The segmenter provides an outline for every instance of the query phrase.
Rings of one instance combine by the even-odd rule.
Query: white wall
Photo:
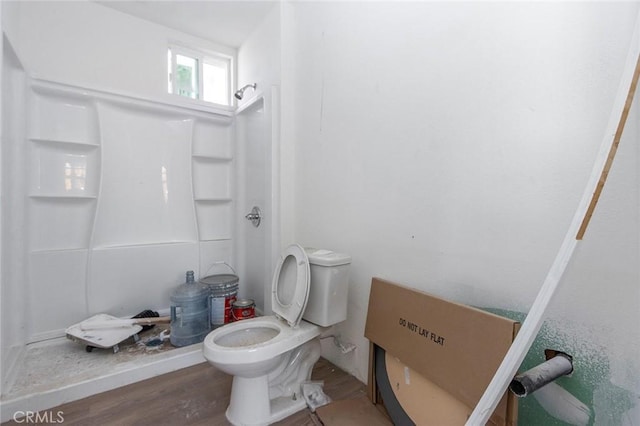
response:
[[[602,138],[624,63],[639,3],[446,3],[442,2],[394,3],[292,2],[293,118],[295,153],[295,239],[303,244],[346,252],[353,256],[348,320],[338,328],[344,339],[358,344],[355,354],[324,353],[333,360],[366,381],[367,343],[363,336],[371,276],[379,276],[467,304],[527,312],[555,256],[581,196]],[[585,360],[595,353],[611,366],[601,383],[594,383],[594,404],[603,419],[607,408],[602,408],[609,379],[633,396],[640,394],[639,284],[639,185],[638,112],[637,99],[614,168],[590,228],[551,308],[551,329],[555,343],[585,362],[588,370],[602,368]]]
[[[271,85],[278,85],[280,81],[280,62],[281,58],[280,51],[280,6],[275,3],[272,9],[260,24],[240,47],[238,51],[238,88],[250,83],[257,83],[258,91],[268,93]],[[247,91],[245,99],[238,101],[239,105],[251,97],[251,91]]]
[[[17,9],[16,17],[7,32],[27,70],[33,75],[43,78],[96,88],[122,91],[146,97],[176,99],[167,94],[167,77],[165,72],[156,72],[167,68],[166,51],[168,41],[180,43],[193,47],[212,50],[235,56],[235,49],[223,46],[136,18],[89,1],[66,2],[62,1],[11,2],[11,9]]]

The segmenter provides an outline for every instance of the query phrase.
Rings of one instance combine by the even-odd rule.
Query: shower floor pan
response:
[[[1,422],[7,421],[18,411],[41,411],[69,402],[159,375],[204,362],[201,343],[180,348],[175,348],[166,340],[162,346],[148,347],[130,340],[121,344],[118,354],[108,349],[95,349],[88,353],[85,346],[62,337],[27,345],[17,369],[13,383],[5,389],[0,400]],[[159,333],[162,329],[157,327],[139,336],[144,340],[146,336]]]

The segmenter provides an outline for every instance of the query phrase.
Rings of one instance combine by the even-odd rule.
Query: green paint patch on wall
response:
[[[571,333],[571,329],[560,329],[559,324],[554,324],[547,321],[543,325],[518,371],[523,372],[545,361],[544,349],[552,349],[561,351],[573,356],[574,372],[569,376],[560,378],[550,385],[526,397],[519,399],[518,424],[524,426],[540,425],[551,426],[574,425],[621,425],[624,413],[633,407],[633,394],[612,384],[610,378],[609,360],[605,355],[605,348],[599,347],[581,338],[581,333]],[[522,322],[526,317],[525,313],[489,308],[481,308],[489,312]]]

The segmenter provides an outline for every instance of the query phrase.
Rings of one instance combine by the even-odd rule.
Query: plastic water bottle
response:
[[[177,287],[173,292],[171,296],[171,333],[170,340],[172,345],[180,347],[202,342],[207,334],[211,331],[210,323],[209,288],[195,281],[193,271],[187,271],[186,276],[186,282]]]

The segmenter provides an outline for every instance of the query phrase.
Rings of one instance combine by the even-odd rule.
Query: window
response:
[[[189,98],[224,105],[231,105],[231,57],[220,54],[198,52],[178,46],[170,46],[168,50],[168,92]]]

